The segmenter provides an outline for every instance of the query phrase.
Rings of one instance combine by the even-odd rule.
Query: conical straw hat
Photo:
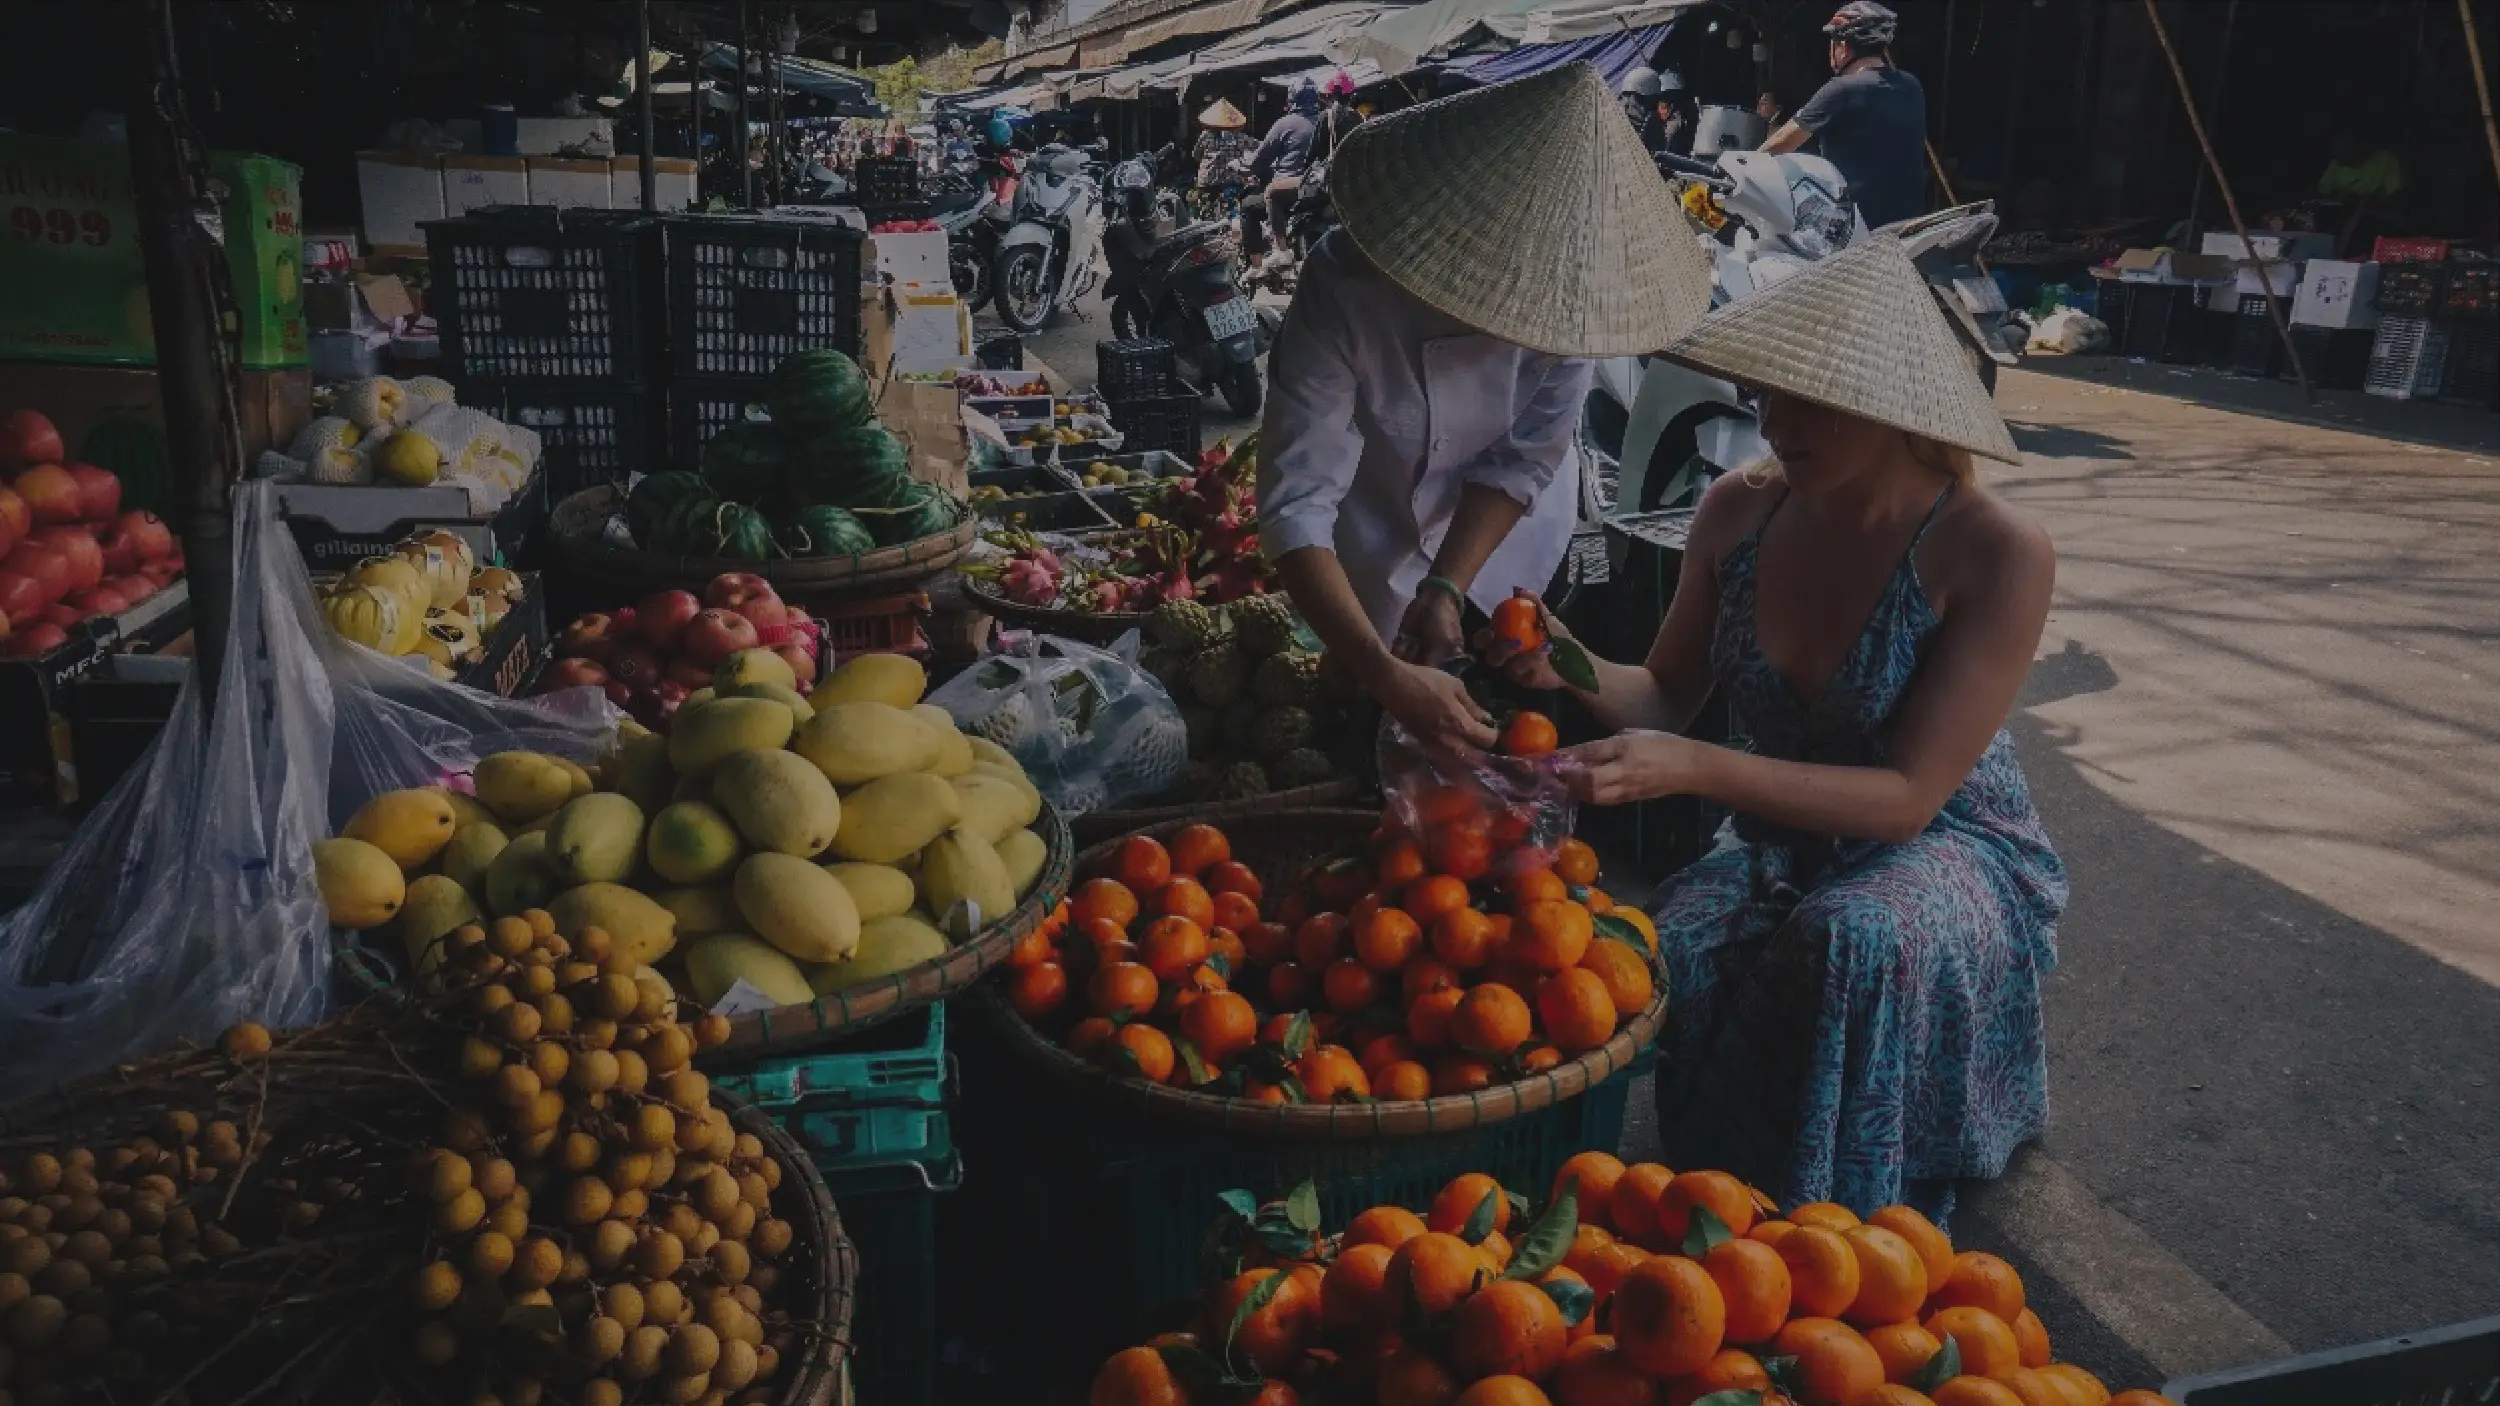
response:
[[[1876,233],[1757,293],[1713,311],[1662,353],[1666,358],[1712,375],[1792,394],[1809,401],[2010,463],[2020,454],[1970,359],[1972,354],[1954,334],[1926,284],[1893,236]]]
[[[1199,115],[1198,120],[1202,126],[1219,129],[1237,129],[1246,125],[1247,119],[1243,113],[1226,99],[1219,98]]]
[[[1708,306],[1713,273],[1690,224],[1595,67],[1582,63],[1426,103],[1366,122],[1345,137],[1329,171],[1328,190],[1348,235],[1373,264],[1423,302],[1485,333],[1548,354],[1595,357],[1637,355],[1660,349],[1688,329]]]

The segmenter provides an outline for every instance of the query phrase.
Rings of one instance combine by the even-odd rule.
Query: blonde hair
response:
[[[1978,480],[1974,455],[1967,448],[1904,431],[1911,457],[1924,466],[1945,474],[1960,485],[1972,485]]]

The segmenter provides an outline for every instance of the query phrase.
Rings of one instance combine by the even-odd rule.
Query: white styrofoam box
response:
[[[660,212],[680,211],[695,203],[697,196],[697,166],[694,161],[682,158],[658,157],[654,159],[655,194],[657,207]],[[612,183],[611,202],[616,209],[640,209],[640,166],[638,157],[628,155],[611,158]]]
[[[369,151],[357,153],[357,166],[364,234],[367,245],[422,249],[426,241],[421,222],[444,218],[446,209],[440,161],[436,153],[413,151]]]
[[[972,359],[971,328],[968,310],[954,292],[872,286],[863,290],[863,319],[866,359],[872,377],[882,380],[901,373],[939,370],[964,365]]]
[[[454,217],[485,206],[529,204],[530,185],[527,163],[523,158],[460,154],[448,154],[441,158],[445,210]]]
[[[2318,258],[2309,261],[2294,297],[2291,321],[2298,325],[2345,329],[2375,328],[2380,318],[2373,304],[2380,271],[2380,264]]]
[[[2261,298],[2267,283],[2271,282],[2275,296],[2287,302],[2292,299],[2299,285],[2299,265],[2286,261],[2267,261],[2262,267],[2246,265],[2243,260],[2231,281],[2207,289],[2203,305],[2212,310],[2235,313],[2244,299]]]
[[[524,156],[551,156],[569,147],[586,155],[604,157],[614,155],[613,119],[605,117],[519,117],[517,121],[517,151]]]
[[[594,160],[534,156],[527,159],[530,204],[574,208],[611,208],[611,165],[606,159]]]
[[[2244,261],[2251,245],[2260,259],[2303,261],[2314,258],[2329,257],[2334,253],[2334,237],[2325,233],[2289,231],[2250,231],[2246,246],[2236,230],[2206,231],[2201,237],[2199,252]]]
[[[948,256],[948,240],[945,232],[891,233],[872,235],[869,240],[870,265],[883,281],[899,286],[952,287]]]

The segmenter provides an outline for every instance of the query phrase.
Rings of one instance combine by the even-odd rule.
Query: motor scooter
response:
[[[969,160],[953,164],[923,185],[933,217],[947,235],[950,278],[958,296],[964,300],[967,310],[977,312],[992,296],[991,272],[1001,237],[1010,224],[1010,206],[999,198],[997,183],[985,178],[984,163]],[[1009,178],[1007,194],[1012,201],[1013,154],[1001,153]]]
[[[1101,194],[1090,168],[1107,143],[1097,142],[1090,149],[1051,144],[1034,151],[1017,183],[1010,228],[1001,236],[992,267],[992,294],[1003,323],[1025,336],[1039,332],[1056,312],[1069,311],[1100,282],[1103,274]]]
[[[1110,173],[1113,223],[1104,241],[1111,268],[1112,324],[1118,338],[1156,337],[1172,344],[1181,379],[1201,392],[1218,391],[1233,414],[1246,417],[1257,413],[1264,393],[1257,362],[1266,345],[1269,325],[1235,278],[1239,241],[1228,224],[1201,221],[1157,238],[1165,220],[1151,180],[1156,155],[1126,161]]]

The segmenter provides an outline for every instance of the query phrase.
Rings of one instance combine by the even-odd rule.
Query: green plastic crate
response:
[[[853,1163],[821,1158],[817,1161],[859,1259],[848,1367],[857,1406],[931,1406],[935,1400],[939,1346],[937,1292],[936,1208],[939,1197],[962,1185],[963,1163],[950,1149],[939,1155]],[[935,1115],[943,1135],[944,1114]]]
[[[713,1081],[788,1125],[790,1116],[822,1109],[869,1105],[938,1108],[944,1106],[953,1068],[947,1050],[945,1004],[932,1003],[921,1010],[869,1030],[856,1039],[797,1057],[767,1060],[747,1068],[714,1073]]]

